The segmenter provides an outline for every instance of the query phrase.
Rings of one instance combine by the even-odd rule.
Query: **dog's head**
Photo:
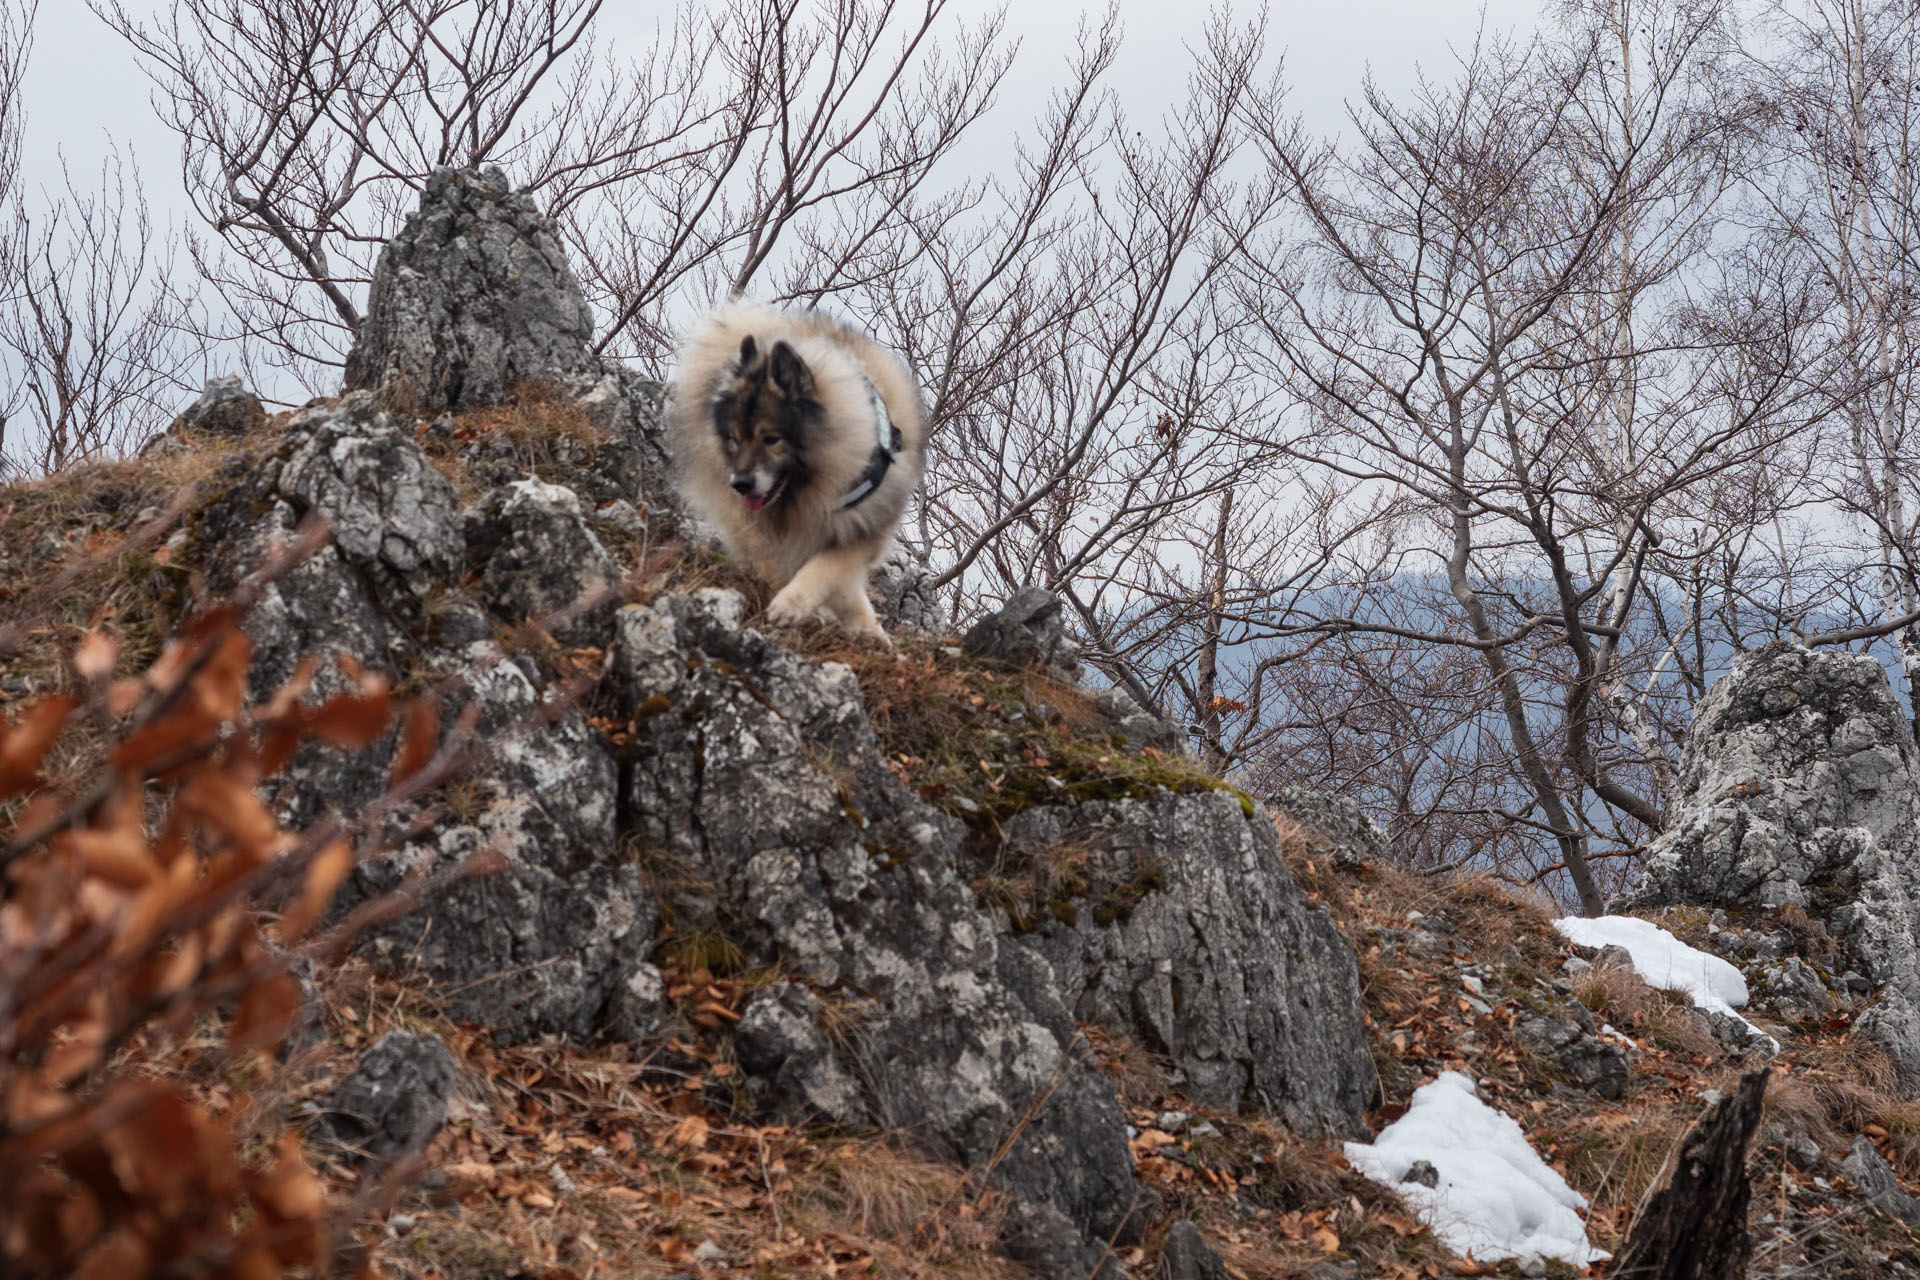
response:
[[[742,340],[739,358],[731,377],[723,378],[712,403],[713,424],[728,461],[731,485],[752,512],[775,503],[799,487],[806,480],[805,445],[810,430],[824,411],[815,396],[815,379],[802,359],[786,341],[777,341],[764,353],[751,335]]]

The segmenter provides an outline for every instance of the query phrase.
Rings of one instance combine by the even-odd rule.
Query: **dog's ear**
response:
[[[739,363],[742,368],[750,365],[754,360],[757,354],[757,346],[753,335],[747,335],[742,339],[739,357]]]
[[[777,341],[769,356],[769,374],[773,383],[787,399],[794,400],[811,397],[814,387],[813,378],[805,363],[786,341]]]

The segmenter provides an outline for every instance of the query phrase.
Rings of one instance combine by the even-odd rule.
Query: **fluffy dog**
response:
[[[716,308],[688,337],[679,355],[667,406],[667,426],[683,498],[695,514],[718,529],[729,550],[746,560],[776,591],[767,615],[775,625],[833,619],[852,633],[888,643],[866,593],[868,568],[884,556],[924,469],[924,416],[919,389],[903,362],[864,335],[816,312],[786,312],[738,299]]]

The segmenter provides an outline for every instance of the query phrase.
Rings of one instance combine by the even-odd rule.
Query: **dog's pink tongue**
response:
[[[743,500],[746,506],[749,511],[758,511],[764,505],[765,497],[760,495],[746,495]]]

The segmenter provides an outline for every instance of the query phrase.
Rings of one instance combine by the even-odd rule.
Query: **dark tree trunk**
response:
[[[1608,1280],[1744,1280],[1752,1249],[1747,1223],[1751,1188],[1746,1168],[1746,1153],[1758,1123],[1769,1070],[1763,1069],[1745,1074],[1734,1097],[1714,1103],[1684,1138],[1668,1184],[1653,1196],[1631,1228],[1628,1240]]]

